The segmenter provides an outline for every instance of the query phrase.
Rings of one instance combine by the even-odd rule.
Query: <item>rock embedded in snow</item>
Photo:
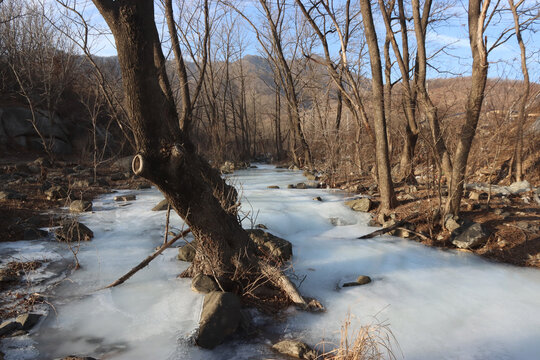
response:
[[[276,185],[271,185],[266,188],[270,189],[279,189],[280,187]]]
[[[271,233],[258,229],[253,229],[249,230],[246,230],[251,238],[255,244],[259,246],[264,253],[272,256],[277,257],[285,261],[289,260],[292,256],[292,244],[286,240],[273,235]]]
[[[15,321],[4,321],[4,322],[0,324],[0,336],[5,336],[9,335],[22,328],[20,323],[19,323]]]
[[[197,245],[196,240],[194,240],[190,243],[188,243],[179,248],[178,255],[178,259],[182,261],[191,262],[192,262],[196,254],[196,249]]]
[[[114,197],[114,201],[129,201],[136,200],[136,195],[132,194],[128,194],[130,195],[122,195],[116,196]]]
[[[42,316],[41,314],[32,313],[29,313],[20,315],[16,318],[16,322],[20,324],[22,330],[28,331],[38,323]]]
[[[372,203],[370,199],[366,198],[360,198],[351,200],[345,202],[345,205],[349,206],[352,210],[357,211],[366,212],[370,211],[372,207]]]
[[[69,242],[73,242],[88,241],[92,239],[94,235],[92,231],[88,227],[81,223],[76,221],[65,221],[55,232],[56,238],[60,241]]]
[[[152,208],[152,211],[163,211],[168,209],[168,202],[166,199],[162,199],[157,205]]]
[[[315,197],[312,199],[316,201],[322,202],[322,198],[319,196]]]
[[[317,357],[317,353],[308,345],[303,342],[296,340],[283,340],[273,345],[272,348],[282,354],[290,356],[298,359],[315,360]]]
[[[455,230],[452,234],[452,242],[456,247],[464,249],[475,249],[480,247],[484,245],[489,237],[489,233],[485,227],[478,223],[471,223],[473,224],[463,226]]]
[[[241,306],[239,298],[235,294],[227,292],[221,292],[215,291],[207,294],[204,299],[203,307],[199,324],[199,332],[196,341],[198,346],[208,349],[213,349],[236,331],[241,321]]]
[[[355,282],[350,282],[344,283],[342,287],[348,287],[359,286],[367,284],[371,282],[372,281],[370,277],[365,275],[360,275]]]
[[[209,276],[200,273],[193,277],[191,285],[191,289],[196,292],[206,294],[215,291],[219,291],[219,288],[216,282]]]
[[[79,200],[76,200],[72,201],[69,208],[71,212],[75,212],[75,213],[92,211],[92,203],[91,201]]]
[[[288,189],[292,189],[296,188],[296,185],[294,184],[288,184],[287,187]]]

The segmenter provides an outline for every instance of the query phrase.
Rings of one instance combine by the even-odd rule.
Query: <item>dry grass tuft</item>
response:
[[[397,359],[394,350],[395,346],[399,351],[399,346],[388,324],[380,322],[363,326],[356,330],[352,329],[351,315],[349,313],[341,328],[340,342],[332,351],[324,352],[318,359],[331,360],[373,360],[388,359],[393,360]]]

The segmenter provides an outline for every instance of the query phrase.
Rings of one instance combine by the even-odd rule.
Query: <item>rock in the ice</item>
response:
[[[290,356],[298,359],[315,360],[317,357],[317,353],[308,345],[300,341],[294,340],[283,340],[273,345],[272,348],[282,354]]]
[[[191,262],[192,262],[196,254],[196,249],[197,245],[195,240],[194,240],[190,243],[188,243],[179,248],[178,259],[182,261]]]
[[[369,276],[361,275],[360,275],[355,282],[350,282],[344,283],[342,287],[346,287],[359,286],[367,284],[371,282],[372,281],[370,277]]]
[[[92,231],[88,227],[81,223],[76,221],[70,221],[68,220],[63,223],[60,228],[55,231],[56,238],[60,241],[69,242],[73,242],[88,241],[92,239],[94,235]]]
[[[0,324],[0,336],[6,336],[11,334],[15,332],[16,331],[21,329],[21,324],[15,321],[6,321]]]
[[[209,293],[213,291],[219,291],[219,288],[217,284],[214,279],[209,276],[200,273],[193,277],[191,287],[192,290],[199,293],[205,293],[203,294]]]
[[[370,211],[372,207],[372,203],[370,199],[366,198],[360,198],[351,200],[345,202],[345,205],[349,206],[352,210],[357,211],[366,212]]]
[[[204,299],[203,307],[199,324],[199,332],[195,343],[204,348],[211,349],[222,343],[225,339],[236,331],[241,321],[241,306],[239,298],[235,294],[227,292],[220,292],[214,291],[206,295]]]
[[[92,203],[91,201],[79,200],[75,200],[73,201],[72,201],[69,208],[71,212],[79,213],[80,212],[87,212],[92,211]]]
[[[29,330],[37,324],[42,316],[42,315],[34,313],[29,313],[20,315],[16,318],[16,322],[20,324],[21,325],[21,329],[27,331]]]
[[[259,246],[263,253],[279,258],[285,261],[289,260],[292,256],[292,244],[286,240],[273,235],[260,229],[250,229],[252,230],[247,230],[248,234],[255,244]]]

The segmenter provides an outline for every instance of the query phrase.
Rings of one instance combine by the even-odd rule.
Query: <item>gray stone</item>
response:
[[[196,254],[196,248],[197,244],[196,244],[195,240],[190,243],[186,244],[179,248],[178,257],[179,260],[188,262],[192,262]]]
[[[447,215],[444,222],[444,226],[448,231],[452,232],[459,228],[461,226],[452,215]]]
[[[4,336],[9,335],[16,331],[21,329],[22,327],[20,323],[13,321],[4,321],[0,326],[0,336]]]
[[[272,348],[282,354],[290,356],[298,359],[315,360],[317,357],[317,353],[308,345],[300,341],[294,340],[283,340],[273,345]]]
[[[297,184],[296,184],[295,188],[298,189],[307,189],[307,185],[304,183],[299,183]]]
[[[203,307],[199,324],[199,332],[196,341],[198,345],[204,348],[211,349],[222,343],[225,339],[236,331],[241,321],[241,306],[239,298],[235,294],[226,292],[225,293],[215,291],[207,294],[204,299]]]
[[[162,199],[157,205],[152,208],[152,211],[163,211],[168,209],[168,202],[166,199]]]
[[[88,241],[92,239],[94,235],[92,231],[88,227],[81,223],[76,221],[66,221],[55,231],[55,235],[57,240],[67,242],[73,242]]]
[[[288,189],[292,189],[296,188],[296,185],[294,184],[288,184],[287,187]]]
[[[191,289],[196,292],[205,294],[214,291],[218,291],[220,290],[217,284],[214,279],[209,276],[202,274],[197,274],[192,280]]]
[[[92,211],[92,203],[91,201],[79,200],[75,200],[71,202],[69,209],[72,212],[78,213],[83,212],[87,212]]]
[[[452,234],[452,242],[456,247],[466,249],[473,249],[478,248],[484,245],[489,237],[489,233],[481,224],[477,223],[473,223],[467,226],[463,226],[456,230]]]
[[[322,198],[319,196],[315,197],[312,199],[316,201],[322,202]]]
[[[345,205],[349,206],[352,210],[356,211],[367,212],[371,210],[372,204],[371,200],[367,198],[360,198],[351,200],[345,202]]]
[[[66,128],[61,119],[55,116],[50,118],[45,111],[37,110],[33,113],[29,109],[20,107],[10,107],[8,108],[3,108],[0,114],[0,143],[4,144],[12,142],[31,150],[43,150],[42,141],[36,130],[46,139],[50,146],[51,152],[59,154],[68,154],[73,150],[69,140],[69,133]]]
[[[123,201],[123,202],[128,201],[136,200],[136,195],[132,194],[127,194],[129,195],[122,195],[116,196],[114,197],[114,201],[120,202]]]
[[[509,186],[508,187],[509,191],[513,194],[519,194],[521,193],[530,191],[531,187],[530,183],[526,180],[522,180],[524,181],[516,182],[513,183]]]
[[[17,322],[21,325],[21,329],[27,331],[31,329],[33,327],[38,323],[42,316],[42,315],[34,313],[29,313],[21,315],[20,315],[16,318],[16,322]]]
[[[247,231],[250,237],[253,241],[261,250],[264,254],[276,257],[281,259],[285,261],[289,260],[292,256],[292,244],[286,240],[273,235],[271,233],[258,229],[252,229]]]

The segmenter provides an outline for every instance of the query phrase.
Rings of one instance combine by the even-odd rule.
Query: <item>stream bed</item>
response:
[[[265,331],[250,338],[236,338],[210,352],[192,345],[204,296],[190,291],[190,280],[176,277],[189,265],[176,259],[177,248],[170,248],[124,284],[114,289],[101,289],[136,265],[162,243],[166,212],[152,212],[151,208],[163,198],[156,188],[104,195],[94,201],[93,212],[81,215],[79,220],[94,231],[94,239],[82,245],[77,254],[82,267],[49,291],[47,299],[54,307],[43,321],[27,335],[3,340],[1,348],[7,359],[52,359],[74,354],[111,359],[281,359],[269,347],[279,338],[299,338],[312,345],[339,343],[341,325],[350,317],[352,330],[371,324],[386,324],[395,338],[394,353],[400,359],[538,359],[540,355],[540,271],[490,262],[467,253],[431,248],[389,235],[361,241],[354,238],[375,230],[367,225],[371,215],[352,211],[342,203],[348,194],[340,191],[317,189],[287,189],[287,185],[306,181],[300,171],[281,170],[267,164],[257,168],[238,171],[228,179],[237,186],[242,197],[242,210],[246,215],[243,224],[247,229],[256,224],[264,224],[269,232],[293,242],[293,255],[291,270],[303,294],[320,300],[328,311],[317,314],[288,309],[280,321],[254,313],[254,322]],[[28,242],[28,246],[0,243],[0,253],[25,259],[25,252],[40,252],[42,257],[69,257],[69,251],[59,249],[55,241],[43,242]],[[374,280],[365,286],[341,288],[344,282],[353,281],[360,275],[368,275]],[[114,202],[113,197],[124,193],[136,194],[136,201]],[[182,220],[171,214],[171,223],[175,232],[182,230]],[[280,189],[268,189],[268,185],[278,185]]]

